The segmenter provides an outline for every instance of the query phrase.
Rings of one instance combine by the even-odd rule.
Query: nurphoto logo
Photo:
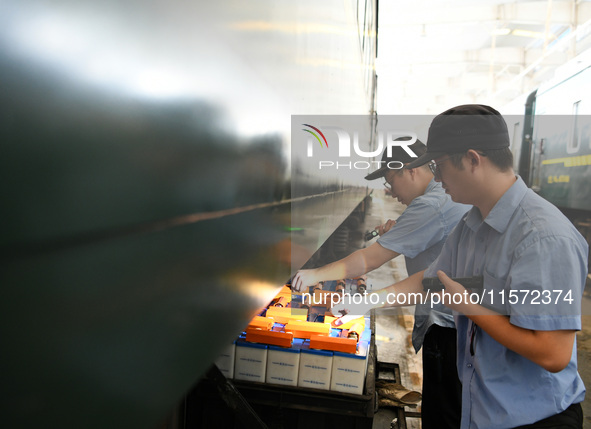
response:
[[[405,131],[390,131],[377,133],[377,145],[375,149],[367,151],[361,148],[360,143],[359,132],[355,131],[350,132],[340,127],[328,126],[323,127],[324,132],[318,127],[308,124],[301,124],[305,127],[301,130],[308,133],[306,157],[311,158],[315,157],[314,148],[319,144],[322,149],[321,156],[326,156],[326,151],[329,147],[328,136],[332,142],[336,138],[338,153],[332,155],[334,159],[323,159],[318,161],[318,168],[344,168],[362,170],[368,170],[372,168],[381,168],[386,161],[371,159],[380,157],[386,147],[388,158],[392,158],[393,147],[400,147],[412,158],[418,157],[409,146],[417,141],[417,133]],[[398,161],[389,161],[386,166],[391,169],[402,169],[404,164]],[[365,160],[351,162],[352,153]],[[409,140],[396,140],[401,137],[407,137]]]
[[[318,133],[322,138],[326,146],[327,149],[328,147],[328,143],[326,138],[322,132],[317,128],[311,125],[307,124],[303,124],[303,125],[312,129]],[[322,142],[316,133],[307,129],[301,129],[304,131],[309,133],[316,138],[316,139],[320,144],[321,147],[323,147]],[[308,153],[309,158],[311,155],[311,146],[309,142]]]

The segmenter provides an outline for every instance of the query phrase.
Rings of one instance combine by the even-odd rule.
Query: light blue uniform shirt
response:
[[[520,178],[513,184],[483,221],[477,207],[469,211],[449,237],[436,261],[426,270],[425,277],[436,277],[436,270],[442,270],[453,277],[484,276],[484,296],[489,305],[502,314],[509,315],[511,324],[533,330],[581,330],[581,299],[587,273],[588,246],[583,238],[557,208],[527,188]],[[466,316],[455,313],[458,339],[458,374],[462,383],[462,413],[461,428],[509,428],[532,423],[564,411],[570,405],[584,400],[585,388],[577,371],[576,342],[568,366],[558,373],[551,373],[531,361],[504,347],[475,325]]]
[[[407,269],[409,276],[425,269],[436,259],[440,252],[446,239],[454,227],[471,206],[455,203],[451,199],[445,192],[439,183],[432,179],[423,194],[412,201],[390,230],[376,241],[385,248],[404,255]],[[434,306],[432,311],[430,303],[416,305],[415,310],[415,319],[412,336],[413,346],[417,352],[422,346],[425,334],[433,323],[443,327],[456,327],[450,310],[442,305]]]

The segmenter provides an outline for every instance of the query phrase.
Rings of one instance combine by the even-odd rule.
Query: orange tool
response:
[[[330,337],[326,336],[314,336],[310,338],[310,348],[348,353],[356,353],[357,347],[357,341],[353,338]]]
[[[269,330],[273,327],[274,320],[270,319],[266,317],[259,316],[255,316],[249,323],[246,329],[250,328],[257,329]]]
[[[293,340],[293,335],[292,333],[277,331],[268,331],[260,329],[256,329],[248,328],[246,331],[246,335],[245,340],[249,342],[261,343],[266,344],[279,346],[284,347],[291,347]]]

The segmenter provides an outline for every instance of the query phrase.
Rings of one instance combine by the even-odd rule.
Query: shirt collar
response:
[[[439,186],[440,187],[441,187],[441,183],[435,181],[434,178],[432,178],[429,183],[426,189],[425,190],[424,194],[426,194],[434,189]]]
[[[516,176],[517,180],[503,195],[495,205],[483,222],[487,224],[501,234],[507,229],[509,222],[520,202],[523,198],[528,188],[520,177]],[[466,218],[466,225],[474,231],[478,228],[483,221],[480,212],[478,208],[474,207],[468,214]]]

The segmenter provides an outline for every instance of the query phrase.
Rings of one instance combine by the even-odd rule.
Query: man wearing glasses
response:
[[[428,151],[406,167],[416,168],[431,161],[435,177],[454,201],[474,206],[458,224],[445,243],[439,256],[428,268],[396,284],[375,292],[374,302],[386,303],[387,294],[415,295],[416,299],[425,299],[424,278],[437,278],[444,284],[444,291],[431,296],[432,302],[445,298],[445,304],[453,309],[458,336],[457,351],[458,374],[462,383],[462,411],[461,428],[581,428],[583,419],[580,403],[585,397],[585,387],[578,373],[575,332],[581,329],[581,300],[587,274],[588,245],[569,220],[554,206],[536,194],[514,173],[506,123],[495,109],[482,105],[463,105],[447,110],[433,120],[429,129]],[[483,291],[471,293],[459,282],[451,278],[483,278]],[[350,308],[351,312],[364,314],[372,305],[364,304],[365,308]]]
[[[436,259],[447,237],[463,215],[471,207],[461,204],[456,204],[445,193],[440,184],[435,182],[430,168],[426,165],[415,168],[394,169],[415,160],[401,146],[394,146],[390,158],[385,150],[382,157],[381,168],[365,177],[368,181],[384,178],[384,185],[391,196],[408,207],[396,221],[390,220],[377,228],[381,237],[371,246],[357,251],[343,259],[319,268],[298,271],[292,282],[292,289],[299,291],[321,281],[357,277],[373,270],[399,255],[404,255],[408,274],[412,275],[424,269]],[[460,420],[461,388],[456,369],[456,331],[451,311],[443,305],[433,306],[424,304],[416,306],[412,340],[416,353],[423,347],[422,427],[426,429],[435,428],[458,428]],[[425,154],[427,148],[422,142],[418,141],[408,147],[419,156]],[[404,137],[397,140],[409,140]]]

